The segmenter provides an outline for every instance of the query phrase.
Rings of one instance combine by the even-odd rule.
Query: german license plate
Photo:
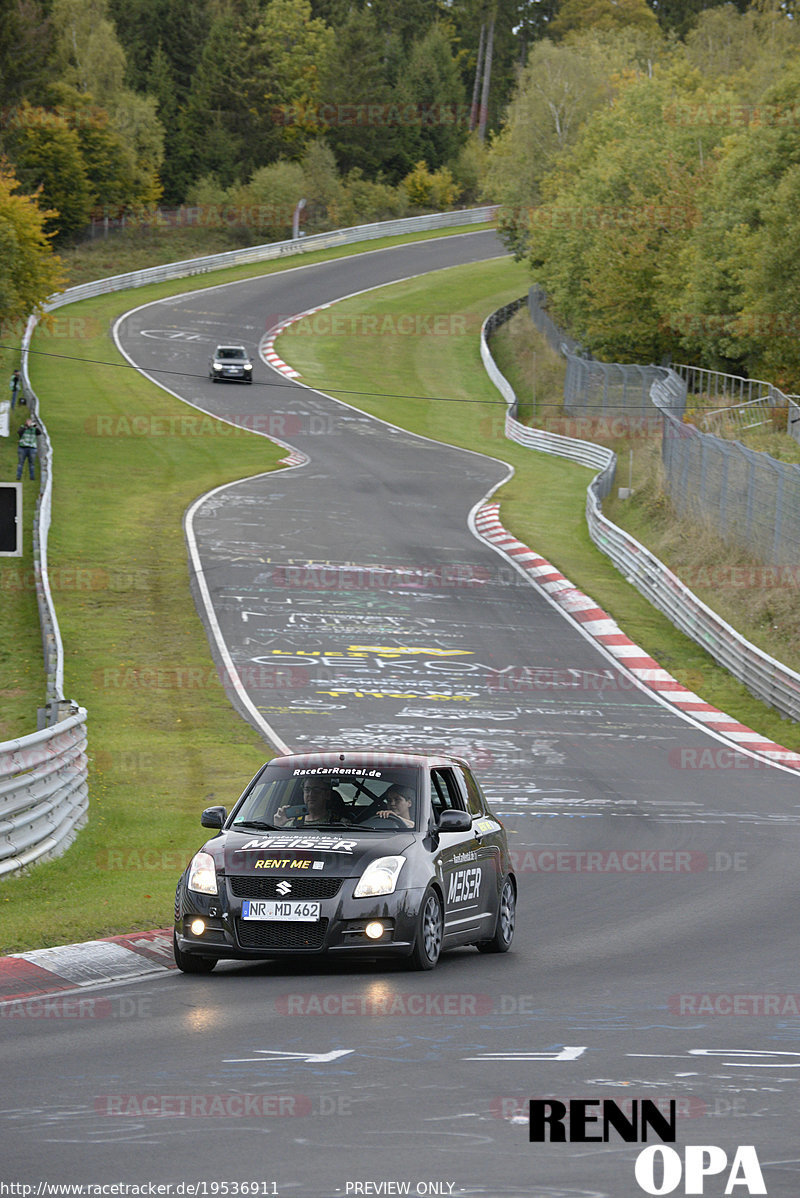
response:
[[[320,902],[306,901],[245,900],[242,905],[242,920],[299,921],[312,921],[320,918]]]

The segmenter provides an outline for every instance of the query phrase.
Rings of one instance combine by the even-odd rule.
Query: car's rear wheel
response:
[[[478,950],[485,953],[500,953],[508,951],[513,939],[516,915],[516,894],[514,884],[511,878],[507,877],[504,882],[501,892],[496,927],[492,939],[477,943]]]
[[[182,951],[178,946],[176,934],[173,930],[173,951],[176,964],[180,971],[192,974],[208,974],[213,970],[217,962],[215,958],[202,956]]]
[[[441,952],[444,924],[442,903],[438,893],[433,887],[429,887],[424,896],[420,911],[416,937],[410,961],[412,969],[429,970],[436,966]]]

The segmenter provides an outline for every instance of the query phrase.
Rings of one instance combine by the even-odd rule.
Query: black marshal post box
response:
[[[0,483],[0,556],[22,556],[22,485],[19,481],[18,482]]]

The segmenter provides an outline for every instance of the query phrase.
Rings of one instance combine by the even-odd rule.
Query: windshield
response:
[[[291,769],[269,766],[257,779],[237,810],[231,826],[235,828],[331,827],[354,826],[374,831],[393,831],[416,828],[418,815],[418,770],[414,768],[349,765],[345,767],[314,766],[304,769]]]
[[[217,357],[220,359],[244,359],[246,354],[243,348],[235,347],[220,347],[217,352]]]

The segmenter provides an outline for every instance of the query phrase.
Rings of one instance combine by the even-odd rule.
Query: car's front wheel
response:
[[[485,953],[502,953],[508,951],[511,945],[514,933],[516,916],[516,892],[512,878],[506,877],[501,892],[496,926],[494,934],[491,940],[477,943],[478,950]]]
[[[425,894],[420,910],[416,937],[410,961],[412,969],[429,970],[436,966],[441,952],[444,921],[442,903],[438,893],[433,887],[429,887]]]
[[[182,951],[178,945],[176,934],[173,930],[173,952],[176,965],[180,971],[192,974],[208,974],[213,970],[216,964],[216,959]]]

